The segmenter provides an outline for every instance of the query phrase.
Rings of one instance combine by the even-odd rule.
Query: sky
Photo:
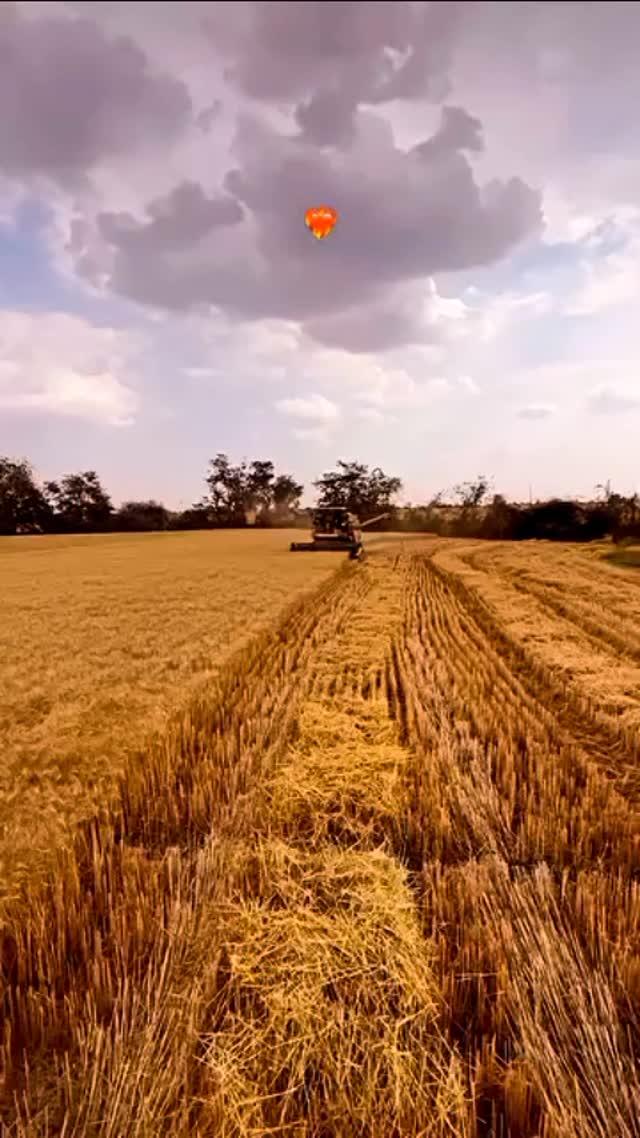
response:
[[[482,472],[510,499],[570,494],[589,498],[607,480],[622,493],[640,490],[640,67],[640,4],[623,2],[375,2],[68,3],[0,3],[0,454],[29,458],[41,479],[94,468],[115,501],[153,497],[176,509],[200,498],[209,459],[223,451],[235,462],[267,458],[305,484],[305,501],[313,501],[312,481],[341,459],[362,461],[403,479],[402,502],[420,502]],[[330,237],[317,242],[303,223],[307,207],[333,205],[340,217]]]

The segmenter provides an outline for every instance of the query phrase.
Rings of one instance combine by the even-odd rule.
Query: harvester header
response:
[[[328,552],[348,552],[350,559],[358,559],[363,555],[362,529],[389,516],[388,512],[380,514],[361,522],[356,515],[345,507],[330,506],[316,508],[312,514],[312,540],[308,542],[291,542],[290,551],[297,552],[305,551]]]

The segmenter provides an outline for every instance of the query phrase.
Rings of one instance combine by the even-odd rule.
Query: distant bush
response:
[[[140,502],[132,501],[126,502],[116,511],[113,521],[114,529],[122,531],[156,531],[169,529],[171,515],[167,508],[154,500]]]

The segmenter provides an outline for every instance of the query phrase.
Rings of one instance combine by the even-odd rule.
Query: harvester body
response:
[[[382,514],[361,523],[356,515],[344,507],[320,507],[312,512],[312,540],[308,542],[291,542],[290,551],[347,552],[351,560],[362,556],[362,528],[384,518],[388,514]]]

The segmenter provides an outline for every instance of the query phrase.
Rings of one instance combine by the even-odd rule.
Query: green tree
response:
[[[36,484],[31,466],[27,460],[0,457],[0,534],[9,535],[26,532],[41,532],[49,527],[51,518],[46,499],[42,491]]]
[[[45,494],[53,514],[55,529],[64,532],[100,532],[110,529],[113,512],[113,507],[109,496],[102,487],[95,471],[86,471],[81,473],[65,475],[60,482],[52,481],[45,483]]]
[[[171,515],[167,508],[154,500],[148,501],[130,501],[123,503],[114,516],[114,525],[116,529],[126,531],[157,531],[169,529]]]
[[[465,508],[478,508],[484,501],[490,488],[490,480],[484,475],[478,475],[475,481],[470,481],[457,485],[454,489],[454,493],[458,499],[459,504]]]
[[[402,483],[399,478],[387,475],[377,466],[370,472],[368,467],[361,463],[339,460],[336,470],[327,472],[318,480],[313,483],[318,492],[318,507],[343,506],[355,513],[363,520],[376,514],[387,511],[392,507],[392,499],[401,489]]]
[[[173,530],[198,530],[209,529],[212,525],[210,517],[207,510],[201,505],[197,505],[177,512],[170,515],[169,528]]]
[[[520,519],[520,512],[513,506],[500,494],[494,494],[491,502],[481,523],[479,536],[494,539],[508,539],[513,537],[516,532]]]
[[[196,509],[203,508],[206,512],[210,524],[217,526],[244,526],[248,506],[247,469],[246,462],[233,467],[225,453],[218,453],[209,465],[209,472],[205,480],[208,488],[208,492]]]
[[[273,485],[275,477],[274,465],[272,461],[266,460],[258,460],[252,462],[248,469],[245,468],[246,502],[246,509],[254,509],[260,514],[264,514],[271,508],[273,500]]]
[[[605,512],[607,521],[607,530],[616,542],[632,536],[640,536],[640,501],[637,494],[626,497],[612,490],[610,480],[604,485],[600,484],[595,487],[598,492],[598,503]]]
[[[268,524],[271,516],[286,507],[290,509],[300,499],[303,489],[289,474],[276,475],[273,462],[269,460],[255,460],[249,464],[243,462],[233,466],[226,454],[220,453],[209,463],[209,471],[206,478],[207,492],[201,502],[195,506],[194,510],[203,512],[210,526],[244,526],[250,511],[255,511],[261,524]]]
[[[292,476],[284,474],[277,477],[273,485],[273,508],[276,519],[285,518],[299,508],[300,501],[304,488],[302,484],[297,483]]]

